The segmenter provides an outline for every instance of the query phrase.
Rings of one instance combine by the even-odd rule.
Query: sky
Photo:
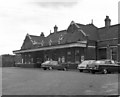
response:
[[[111,21],[111,25],[119,24],[118,23],[118,4],[119,0],[0,0],[0,55],[5,54],[13,54],[13,51],[16,50],[20,50],[21,47],[24,41],[25,37],[27,33],[31,35],[40,35],[41,32],[44,32],[45,36],[50,35],[50,29],[52,33],[53,32],[53,28],[56,24],[58,26],[58,30],[65,30],[70,25],[71,21],[82,24],[87,24],[91,23],[92,18],[93,20],[93,24],[99,28],[104,26],[105,25],[104,20],[107,14],[110,17]]]

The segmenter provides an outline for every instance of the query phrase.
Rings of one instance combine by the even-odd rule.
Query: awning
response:
[[[86,42],[76,42],[78,43],[73,43],[61,45],[52,46],[44,47],[34,49],[22,50],[18,50],[12,52],[15,54],[28,52],[33,52],[47,50],[60,49],[64,48],[77,47],[86,47]]]

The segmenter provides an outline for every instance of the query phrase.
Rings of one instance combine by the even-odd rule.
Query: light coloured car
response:
[[[88,65],[93,63],[94,62],[96,61],[94,60],[86,60],[84,61],[78,65],[77,69],[81,72],[85,71],[83,70],[89,71],[88,66]]]

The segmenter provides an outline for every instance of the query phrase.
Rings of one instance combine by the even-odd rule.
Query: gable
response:
[[[77,25],[72,24],[68,27],[67,31],[68,33],[72,33],[78,29],[76,26]]]
[[[25,38],[25,39],[21,48],[21,50],[29,49],[33,48],[33,46],[32,42],[28,36],[28,34]]]
[[[84,25],[76,23],[78,24],[76,25],[80,25],[79,26],[84,32],[88,37],[88,39],[93,40],[98,40],[99,38],[97,31],[97,27],[92,24],[90,24]]]

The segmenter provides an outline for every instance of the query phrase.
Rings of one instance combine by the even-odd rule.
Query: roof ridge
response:
[[[115,25],[110,25],[109,28],[116,26],[119,26],[120,24],[113,24]],[[103,27],[98,28],[98,29],[102,29],[107,28],[105,26]]]
[[[31,36],[35,37],[39,37],[41,36],[33,35],[28,35]]]

